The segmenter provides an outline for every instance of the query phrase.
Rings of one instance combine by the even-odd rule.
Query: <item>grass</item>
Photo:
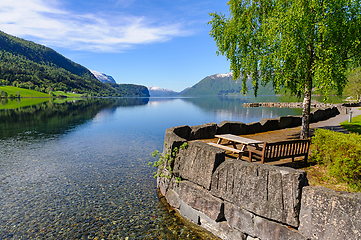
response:
[[[8,97],[11,94],[15,96],[16,95],[19,93],[22,98],[49,98],[51,97],[49,94],[36,91],[32,90],[26,89],[10,86],[0,86],[0,91],[4,91],[8,93]]]
[[[359,115],[357,116],[352,118],[351,122],[348,122],[348,120],[341,123],[340,122],[341,127],[342,127],[350,132],[361,134],[361,115]]]
[[[20,99],[4,99],[0,100],[0,110],[3,109],[13,109],[30,106],[32,105],[36,105],[44,102],[49,101],[49,98],[24,98]]]
[[[53,94],[56,96],[65,96],[71,98],[79,98],[83,95],[81,94],[68,92],[58,91],[53,91]]]
[[[48,94],[32,90],[26,89],[10,86],[0,86],[0,91],[4,91],[8,93],[8,99],[0,99],[0,109],[13,109],[35,105],[48,101],[49,99],[54,97]],[[80,100],[81,94],[73,93],[68,93],[61,91],[55,91],[52,93],[56,96],[66,96],[66,98],[57,98],[52,101],[55,103],[60,103],[77,100]],[[20,100],[16,98],[14,99],[9,98],[10,94],[14,96],[20,94],[21,98]]]
[[[309,161],[310,166],[302,169],[306,171],[307,173],[307,178],[310,186],[322,186],[336,191],[355,192],[359,192],[356,190],[346,183],[338,180],[336,178],[329,175],[328,169],[327,165],[323,165],[315,163],[316,162]]]

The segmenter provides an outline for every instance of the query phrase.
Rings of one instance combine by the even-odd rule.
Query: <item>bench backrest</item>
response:
[[[271,143],[265,143],[264,150],[264,158],[271,160],[275,160],[283,158],[292,157],[305,156],[307,157],[309,149],[310,141],[310,139],[307,139],[303,140],[296,140],[286,141]]]

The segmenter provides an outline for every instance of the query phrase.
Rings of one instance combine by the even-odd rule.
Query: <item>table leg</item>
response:
[[[222,138],[219,138],[217,144],[221,144]]]

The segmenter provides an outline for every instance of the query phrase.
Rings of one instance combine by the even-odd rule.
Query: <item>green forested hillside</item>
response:
[[[98,81],[90,71],[84,67],[69,60],[53,50],[47,47],[9,35],[0,31],[0,85],[10,85],[18,87],[30,89],[43,92],[56,91],[70,91],[95,96],[149,96],[147,88],[143,86],[127,85],[111,84],[105,84]]]
[[[234,81],[231,74],[217,74],[215,75],[209,76],[205,78],[190,88],[186,90],[182,93],[182,96],[196,96],[217,95],[230,95],[241,94],[242,86],[242,80]],[[258,91],[258,95],[273,95],[275,94],[271,84],[264,87],[260,86]],[[246,85],[249,91],[247,95],[253,95],[253,89],[251,79],[249,79]]]

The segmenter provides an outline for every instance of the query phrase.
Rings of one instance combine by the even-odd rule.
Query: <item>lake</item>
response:
[[[149,166],[147,162],[156,160],[149,153],[163,148],[164,135],[167,128],[182,125],[199,125],[211,122],[219,123],[224,120],[240,121],[246,123],[279,116],[292,115],[301,115],[301,109],[276,108],[243,108],[242,103],[249,102],[278,101],[276,96],[256,98],[233,97],[183,98],[123,98],[89,99],[59,103],[48,101],[34,106],[10,110],[0,109],[0,239],[162,239],[200,239],[197,233],[167,211],[158,199],[155,180],[152,176],[155,169]]]

